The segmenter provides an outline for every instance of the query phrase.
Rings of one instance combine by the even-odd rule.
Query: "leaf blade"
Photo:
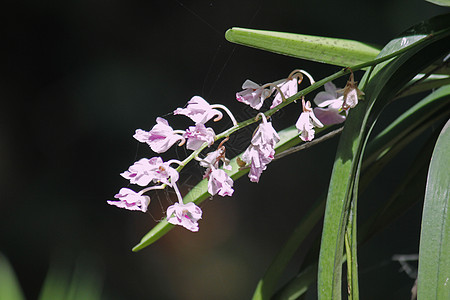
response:
[[[324,63],[340,66],[348,66],[360,64],[374,59],[380,51],[376,48],[357,41],[342,39],[307,35],[288,33],[240,28],[235,27],[228,30],[225,35],[226,39],[231,42],[259,49],[293,57]]]
[[[419,259],[418,284],[418,299],[450,299],[450,294],[450,218],[449,214],[450,196],[450,173],[447,168],[450,164],[450,119],[442,130],[434,149],[429,169],[424,204],[420,242]]]
[[[426,0],[426,1],[437,5],[444,6],[450,6],[450,0]]]

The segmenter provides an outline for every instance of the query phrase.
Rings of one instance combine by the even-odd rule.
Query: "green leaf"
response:
[[[339,144],[329,189],[322,236],[319,265],[318,286],[319,299],[341,299],[342,273],[342,257],[344,250],[344,238],[350,213],[351,200],[355,201],[356,194],[353,190],[358,184],[359,179],[357,175],[366,143],[378,116],[386,105],[404,85],[429,64],[446,53],[446,46],[449,42],[449,30],[447,25],[443,31],[437,32],[433,35],[423,36],[423,32],[416,35],[408,34],[388,44],[380,54],[380,57],[396,51],[410,44],[415,44],[407,52],[375,68],[372,73],[372,78],[368,82],[366,91],[366,100],[361,102],[350,114],[346,122]],[[439,24],[448,23],[448,19],[444,22],[438,17]],[[364,84],[369,76],[365,76]]]
[[[440,75],[431,75],[430,77],[420,82],[414,78],[409,85],[405,87],[402,91],[400,91],[396,98],[397,99],[407,96],[434,89],[450,84],[450,76]]]
[[[404,137],[413,138],[422,133],[423,129],[427,128],[423,124],[424,121],[441,110],[444,114],[449,111],[447,107],[450,103],[450,85],[446,85],[429,94],[429,95],[411,107],[398,118],[395,120],[373,139],[370,147],[374,149],[377,148],[377,151],[370,151],[371,154],[365,157],[364,164],[369,164],[374,162],[384,155],[392,147],[400,142]]]
[[[357,41],[342,39],[307,35],[288,33],[240,28],[235,27],[228,30],[225,35],[226,39],[231,42],[267,51],[303,59],[345,67],[360,64],[374,59],[378,55],[379,50],[369,45]]]
[[[450,162],[450,119],[442,130],[434,149],[429,169],[424,204],[420,242],[419,259],[418,284],[418,299],[450,299],[450,216],[449,212],[450,196],[450,174],[449,170]]]
[[[426,1],[437,5],[444,6],[450,6],[450,0],[426,0]]]
[[[0,253],[0,299],[17,300],[23,300],[25,299],[20,286],[13,269],[6,257]]]

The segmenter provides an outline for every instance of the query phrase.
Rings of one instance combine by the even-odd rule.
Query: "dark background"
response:
[[[250,183],[246,177],[235,183],[235,196],[204,201],[200,231],[195,234],[177,227],[155,244],[135,254],[130,250],[156,222],[175,199],[173,193],[153,192],[149,213],[125,211],[105,204],[128,182],[119,175],[137,159],[155,155],[144,145],[131,138],[136,128],[151,129],[157,116],[165,116],[174,128],[181,129],[190,124],[185,118],[166,114],[183,105],[194,95],[202,96],[211,103],[221,103],[228,106],[240,121],[254,115],[253,111],[233,97],[247,77],[262,84],[285,77],[295,68],[307,69],[317,80],[339,69],[227,43],[224,32],[234,26],[354,39],[382,46],[409,26],[447,10],[421,0],[347,1],[151,1],[6,1],[1,13],[2,26],[0,98],[3,104],[0,110],[0,251],[8,257],[16,272],[27,299],[36,299],[50,265],[58,265],[68,270],[81,260],[102,280],[104,299],[248,299],[269,263],[307,208],[327,187],[337,142],[333,140],[271,164],[258,184]],[[361,293],[363,299],[376,299],[382,294],[407,299],[413,282],[390,258],[393,254],[416,253],[421,211],[419,206],[390,229],[388,236],[369,245],[369,250],[361,250]],[[278,130],[295,123],[301,107],[293,105],[273,117],[274,127]],[[183,192],[201,178],[201,169],[192,165],[184,171],[181,179]],[[227,154],[232,156],[247,146],[249,134],[247,130],[234,138]],[[185,157],[186,153],[180,148],[161,155],[165,160]],[[303,249],[286,276],[294,275],[300,259],[307,249]],[[380,189],[371,199],[387,197],[389,190]],[[392,249],[382,250],[377,248],[380,243],[389,244],[394,241]],[[386,180],[395,182],[396,174],[387,174]],[[393,273],[394,279],[383,279],[385,273]],[[226,123],[215,125],[217,133]],[[345,80],[336,82],[343,87]]]

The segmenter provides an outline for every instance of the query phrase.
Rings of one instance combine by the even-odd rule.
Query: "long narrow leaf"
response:
[[[448,106],[450,103],[450,85],[446,85],[433,92],[410,108],[375,137],[371,143],[371,147],[379,149],[376,151],[370,151],[371,154],[366,156],[365,159],[364,164],[369,164],[380,158],[386,151],[388,149],[397,143],[406,136],[411,135],[416,135],[421,133],[420,128],[417,131],[417,126],[432,115],[441,110],[444,111],[448,110]],[[385,145],[382,148],[381,145]]]
[[[442,6],[450,6],[450,0],[425,0],[427,1],[434,4]]]
[[[356,108],[352,112],[347,120],[338,148],[328,195],[320,253],[318,283],[319,299],[341,299],[342,258],[345,232],[348,218],[353,186],[358,183],[357,172],[368,136],[378,116],[389,100],[393,98],[398,91],[421,70],[445,53],[445,45],[449,43],[449,31],[447,25],[444,30],[433,35],[424,37],[421,33],[419,36],[409,35],[402,38],[403,43],[390,43],[379,55],[386,55],[403,47],[410,44],[417,45],[404,54],[375,69],[367,86],[366,95],[366,100]]]
[[[449,212],[450,200],[450,174],[449,170],[450,162],[450,119],[444,127],[435,146],[429,169],[424,204],[419,255],[418,288],[418,299],[450,299],[450,216]]]
[[[424,185],[426,177],[426,171],[433,147],[437,137],[430,137],[424,147],[418,154],[414,160],[414,164],[406,173],[408,175],[399,186],[384,206],[374,213],[372,217],[366,219],[361,230],[358,230],[358,245],[363,244],[374,235],[384,229],[396,219],[399,215],[418,202],[417,195],[420,195],[420,190]],[[296,299],[305,293],[308,288],[314,281],[313,274],[317,274],[317,258],[306,260],[309,267],[302,268],[299,274],[278,291],[274,297],[277,300]],[[408,135],[402,138],[408,142],[399,141],[395,146],[387,150],[388,154],[384,155],[380,159],[382,166],[386,165],[387,161],[391,161],[395,156],[411,142]],[[377,165],[373,164],[366,167],[364,172],[361,177],[361,193],[365,190],[369,181],[374,177],[373,173],[378,174],[381,170]],[[443,117],[439,117],[439,112],[435,112],[437,116],[431,116],[432,122],[425,120],[417,127],[423,127],[428,129],[441,121]],[[378,150],[372,145],[372,140],[367,147],[367,152],[378,152]],[[260,284],[267,284],[267,274],[260,282]],[[419,116],[422,111],[419,110],[415,112]],[[310,269],[313,264],[315,269]],[[282,250],[278,256],[286,250]],[[378,148],[383,145],[377,144]],[[409,111],[404,113],[410,115]],[[270,267],[267,272],[272,271]],[[287,242],[284,248],[289,244]],[[399,119],[404,118],[400,116]]]
[[[228,41],[235,43],[260,49],[280,54],[308,60],[340,66],[348,66],[360,64],[374,59],[380,51],[374,47],[357,41],[343,39],[288,33],[240,28],[232,28],[227,31],[225,36]]]

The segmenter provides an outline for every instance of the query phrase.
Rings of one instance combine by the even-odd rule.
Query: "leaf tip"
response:
[[[233,34],[235,30],[235,27],[233,27],[229,29],[225,32],[225,39],[230,42],[233,42],[234,38],[233,40]]]

